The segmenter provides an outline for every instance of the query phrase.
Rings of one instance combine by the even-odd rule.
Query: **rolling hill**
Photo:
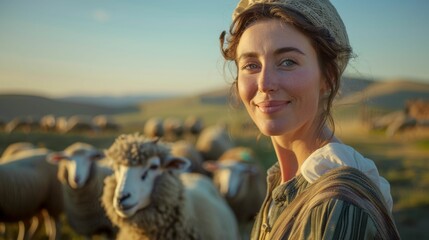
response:
[[[427,83],[412,81],[404,79],[393,79],[391,80],[379,81],[369,85],[360,91],[357,91],[346,96],[339,100],[339,103],[344,104],[364,104],[367,106],[381,108],[389,110],[396,110],[403,109],[407,100],[414,99],[422,99],[429,102],[429,84]]]
[[[59,116],[69,116],[77,114],[92,116],[103,114],[109,115],[137,111],[138,107],[125,107],[119,108],[102,106],[89,104],[69,102],[60,100],[56,100],[40,96],[24,95],[4,94],[0,96],[0,119],[7,121],[16,117],[31,117],[36,119],[48,114],[53,114]]]

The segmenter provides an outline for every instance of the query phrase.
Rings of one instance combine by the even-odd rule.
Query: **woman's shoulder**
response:
[[[380,190],[387,205],[390,211],[392,208],[393,202],[390,193],[390,185],[387,180],[380,176],[377,168],[374,162],[370,159],[366,158],[350,146],[340,143],[329,143],[311,154],[304,162],[299,170],[303,176],[309,183],[313,183],[330,171],[337,168],[348,167],[355,169],[362,173],[371,180],[374,185]]]
[[[334,197],[325,200],[311,210],[308,224],[311,226],[311,232],[307,232],[308,236],[315,236],[315,239],[327,239],[375,239],[378,233],[377,227],[373,218],[368,210],[346,200]],[[322,223],[317,225],[316,222]]]

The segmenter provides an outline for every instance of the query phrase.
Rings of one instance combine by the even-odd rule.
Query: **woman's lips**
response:
[[[291,101],[264,101],[256,104],[256,105],[262,113],[264,113],[268,114],[276,112],[280,110],[284,107],[291,103]]]

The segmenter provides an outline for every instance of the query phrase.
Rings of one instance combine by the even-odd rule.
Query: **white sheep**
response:
[[[39,122],[40,126],[43,131],[51,131],[55,130],[56,126],[56,119],[54,115],[53,114],[49,114],[42,117]]]
[[[183,121],[178,118],[173,117],[169,117],[164,119],[163,124],[163,140],[168,141],[176,141],[181,138],[184,132],[184,128]]]
[[[189,165],[189,160],[172,156],[166,145],[137,134],[120,135],[106,152],[107,157],[111,159],[114,167],[115,174],[106,178],[103,196],[103,203],[109,217],[120,229],[118,239],[147,239],[168,240],[173,239],[177,240],[200,239],[208,240],[215,239],[236,239],[239,235],[236,220],[231,209],[217,191],[209,179],[203,175],[194,173],[183,173]]]
[[[184,122],[184,131],[190,134],[194,135],[198,135],[203,130],[204,126],[203,121],[200,117],[194,116],[190,116],[186,118]]]
[[[74,115],[67,119],[67,126],[65,130],[64,129],[64,133],[79,132],[93,132],[97,131],[97,129],[95,125],[94,125],[90,116],[80,115]]]
[[[143,131],[146,136],[151,137],[162,137],[164,134],[163,123],[162,119],[156,117],[152,117],[145,122]]]
[[[47,163],[46,158],[49,153],[48,149],[27,149],[11,154],[6,154],[2,159],[3,164],[0,164],[0,222],[19,222],[19,232],[18,239],[30,238],[37,227],[37,223],[29,228],[30,223],[34,223],[38,220],[37,216],[43,216],[45,221],[45,225],[49,239],[56,239],[60,226],[60,220],[59,218],[63,208],[63,201],[61,191],[61,185],[56,177],[57,168]]]
[[[193,144],[185,140],[181,140],[176,142],[171,143],[171,155],[178,157],[188,158],[187,159],[191,161],[191,165],[188,169],[189,172],[200,173],[205,175],[209,175],[209,174],[203,167],[203,162],[204,160],[201,154],[195,147]]]
[[[213,125],[203,129],[199,136],[195,145],[197,149],[202,155],[205,160],[214,160],[219,158],[224,152],[233,147],[234,147],[234,143],[229,135],[225,126],[217,125]]]
[[[36,146],[30,142],[14,142],[16,143],[9,144],[4,150],[0,159],[0,164],[18,160],[25,159],[30,157],[35,158],[43,158],[48,154],[49,150],[42,148],[36,148]],[[52,226],[50,226],[51,218],[48,211],[42,209],[40,213],[30,219],[24,219],[18,222],[18,235],[17,239],[32,239],[38,228],[41,220],[43,220],[48,224],[45,224],[46,235],[51,236]],[[6,233],[6,227],[4,223],[0,223],[0,234],[3,235]]]
[[[103,131],[116,131],[120,129],[120,125],[113,120],[112,118],[105,115],[98,115],[94,117],[93,116],[92,121],[93,123],[98,130]]]
[[[246,229],[241,231],[244,234],[250,234],[250,227],[260,209],[266,193],[266,175],[259,163],[252,149],[247,147],[234,147],[225,152],[217,161],[208,161],[204,162],[204,168],[213,174],[213,180],[214,184],[219,190],[221,194],[228,202],[241,226]],[[244,239],[249,238],[245,235]]]
[[[11,144],[10,144],[4,149],[0,159],[0,163],[3,163],[11,160],[16,159],[16,155],[23,151],[31,149],[35,149],[35,145],[29,142],[16,142]]]
[[[107,217],[101,204],[101,198],[104,185],[104,179],[114,172],[110,168],[99,166],[96,162],[105,156],[103,152],[92,146],[85,143],[78,142],[71,145],[61,152],[51,153],[48,157],[48,161],[58,165],[58,178],[62,184],[65,211],[68,223],[79,234],[88,238],[98,234],[103,234],[112,239],[116,234],[117,230]]]

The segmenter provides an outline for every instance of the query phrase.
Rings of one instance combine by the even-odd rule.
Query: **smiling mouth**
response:
[[[274,113],[280,110],[291,103],[291,101],[270,101],[266,102],[262,102],[257,104],[256,105],[261,112],[267,114]]]

